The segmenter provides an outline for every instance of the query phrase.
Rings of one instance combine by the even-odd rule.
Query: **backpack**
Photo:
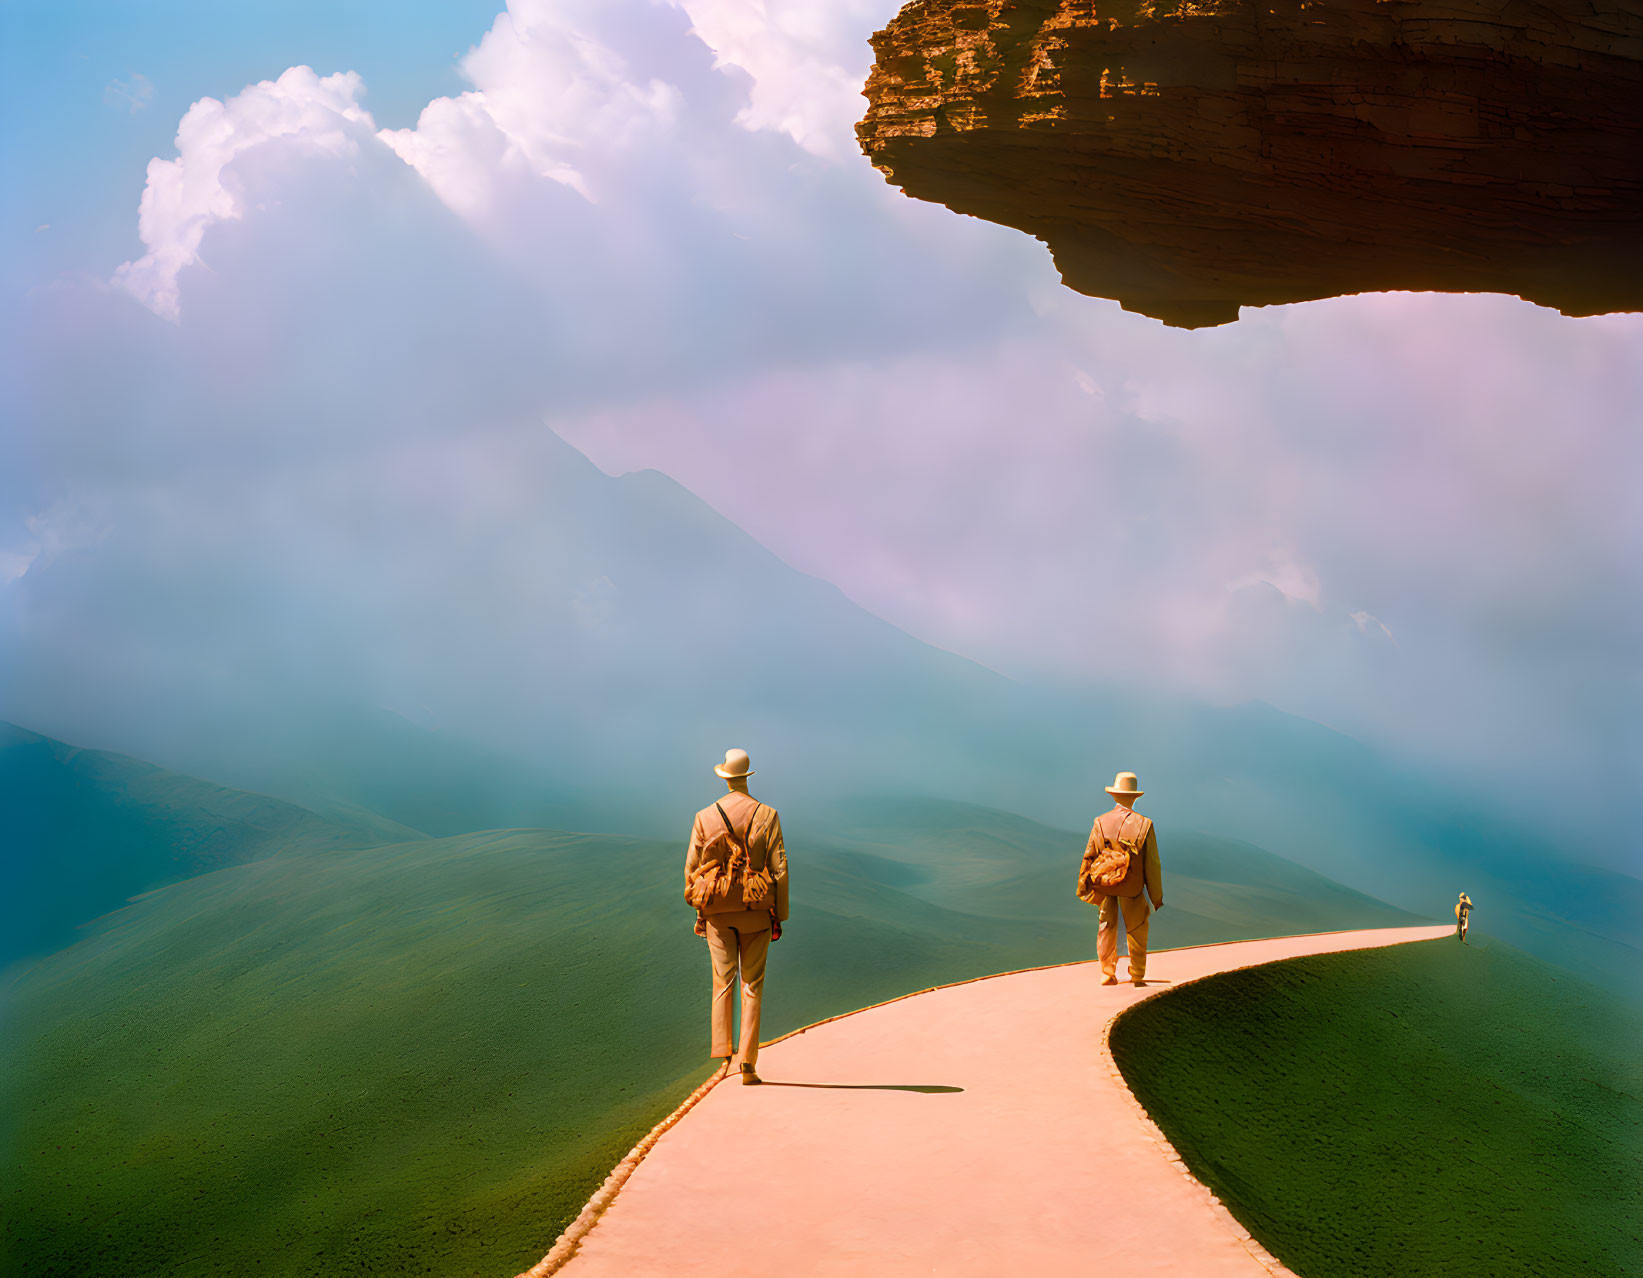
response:
[[[1088,903],[1097,904],[1105,897],[1132,897],[1140,895],[1143,887],[1145,842],[1150,825],[1149,819],[1130,811],[1122,818],[1116,836],[1107,836],[1098,817],[1093,827],[1079,869],[1077,896]],[[1140,817],[1140,823],[1132,837],[1124,837],[1131,817]]]
[[[725,828],[710,839],[700,850],[695,868],[685,887],[685,900],[702,914],[740,909],[763,910],[773,906],[774,884],[767,865],[752,871],[750,845],[760,806],[756,802],[746,835],[737,840],[733,826],[720,804],[714,804]]]

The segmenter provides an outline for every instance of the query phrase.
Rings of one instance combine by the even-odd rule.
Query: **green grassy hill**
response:
[[[1453,939],[1293,960],[1195,982],[1146,1001],[1118,1020],[1110,1041],[1123,1074],[1189,1166],[1272,1253],[1305,1278],[1415,1278],[1470,1274],[1502,1278],[1616,1278],[1643,1273],[1643,1017],[1612,995],[1474,931],[1466,947]]]
[[[514,830],[354,851],[292,851],[164,887],[105,919],[86,939],[16,975],[0,1050],[0,1272],[46,1278],[97,1268],[126,1278],[264,1274],[508,1275],[534,1262],[625,1149],[706,1073],[707,958],[680,898],[682,843]],[[1070,891],[1082,837],[962,804],[871,806],[827,839],[812,842],[793,819],[794,917],[772,956],[765,1035],[903,993],[998,970],[1093,956],[1095,914]],[[1406,915],[1243,846],[1203,841],[1209,879],[1169,870],[1170,903],[1153,930],[1157,946],[1322,927],[1408,922]]]
[[[812,823],[834,858],[855,856],[851,872],[944,908],[985,915],[996,926],[1031,925],[1071,957],[1088,956],[1094,911],[1075,897],[1073,886],[1087,831],[1074,833],[987,808],[943,800],[874,798],[856,800],[815,811]],[[1360,927],[1411,925],[1422,920],[1252,845],[1191,830],[1162,829],[1159,834],[1166,907],[1154,920],[1151,943],[1158,948]]]
[[[215,869],[286,851],[373,845],[416,836],[416,832],[365,812],[328,819],[281,800],[219,786],[117,754],[77,748],[0,721],[0,966],[25,955],[44,953],[70,942],[76,925],[119,906],[136,893]]]

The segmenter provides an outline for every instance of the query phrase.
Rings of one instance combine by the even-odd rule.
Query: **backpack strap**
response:
[[[759,802],[754,800],[755,807],[749,819],[746,831],[743,838],[744,851],[747,856],[751,871],[751,841],[756,823],[761,809]],[[768,864],[759,866],[760,870],[766,869]],[[768,862],[768,848],[765,860]]]
[[[753,813],[749,820],[746,833],[738,838],[734,827],[720,804],[716,802],[715,807],[733,841],[740,842],[742,851],[748,862],[749,870],[752,871],[750,843],[754,825],[761,807],[758,801],[754,799],[755,807]]]
[[[1086,857],[1092,859],[1097,856],[1108,847],[1109,837],[1104,822],[1105,813],[1096,818],[1093,826],[1091,840],[1093,847],[1087,847]]]

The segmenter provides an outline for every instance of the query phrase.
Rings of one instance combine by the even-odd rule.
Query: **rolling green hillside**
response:
[[[285,851],[372,845],[415,836],[415,832],[368,813],[327,820],[282,800],[225,788],[117,754],[81,749],[0,722],[0,967],[19,957],[46,952],[70,942],[75,926],[123,904],[130,895],[208,871]]]
[[[871,858],[862,866],[897,866],[890,884],[934,905],[985,915],[1001,924],[1031,924],[1047,937],[1069,933],[1073,956],[1084,956],[1094,911],[1076,899],[1072,889],[1086,834],[1060,830],[1017,816],[974,805],[932,799],[864,798],[816,810],[813,824],[832,848]],[[1402,926],[1420,921],[1418,916],[1389,906],[1245,842],[1192,831],[1163,828],[1159,834],[1166,907],[1153,922],[1152,943],[1158,947],[1174,947],[1226,940],[1376,926]]]
[[[1474,931],[1466,947],[1451,939],[1360,952],[1317,956],[1225,974],[1160,994],[1121,1017],[1112,1031],[1112,1050],[1127,1080],[1190,1167],[1268,1249],[1304,1278],[1416,1278],[1471,1274],[1502,1278],[1616,1278],[1643,1273],[1643,1017],[1612,995]]]
[[[97,1268],[129,1278],[156,1275],[509,1274],[534,1261],[618,1157],[706,1071],[706,954],[680,898],[680,844],[514,830],[358,851],[300,851],[213,872],[152,893],[108,918],[88,938],[16,976],[1,1049],[0,1271],[40,1278]],[[855,812],[851,828],[813,844],[793,819],[794,917],[771,959],[766,1035],[938,982],[1092,955],[1094,915],[1070,894],[1080,837],[965,805],[877,804]],[[1239,845],[1210,843],[1220,884],[1175,871],[1153,936],[1159,946],[1321,927],[1405,922],[1407,916]]]

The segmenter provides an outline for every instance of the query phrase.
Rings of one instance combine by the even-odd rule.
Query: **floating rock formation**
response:
[[[856,131],[866,156],[907,194],[1023,230],[1048,242],[1067,285],[1176,325],[1193,327],[1235,320],[1239,308],[1384,289],[1512,293],[1572,315],[1643,309],[1643,0],[1117,0],[914,0],[872,41],[878,58],[864,90],[871,106]]]

